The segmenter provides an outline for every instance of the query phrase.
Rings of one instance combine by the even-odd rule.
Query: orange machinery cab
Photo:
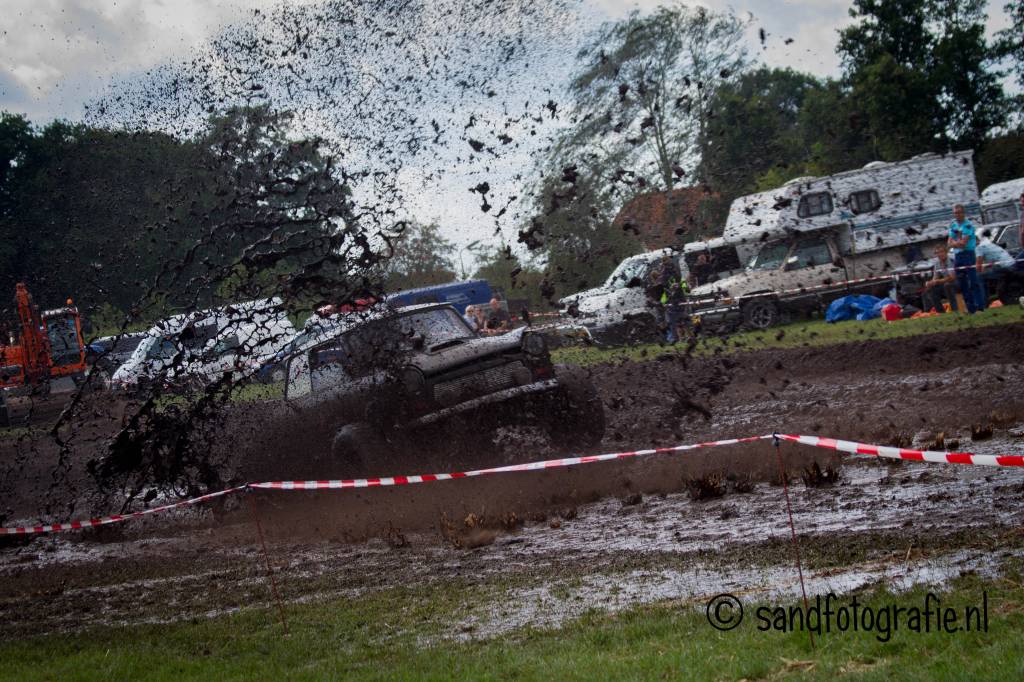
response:
[[[57,309],[44,311],[41,316],[49,348],[51,377],[60,377],[81,374],[86,370],[86,350],[81,328],[81,321],[77,307],[73,306],[70,298],[67,306]]]
[[[40,314],[24,284],[19,283],[16,288],[16,298],[20,328],[17,343],[8,343],[14,339],[0,339],[0,388],[9,388],[47,383],[51,378],[79,375],[85,371],[85,346],[81,331],[80,315],[69,298],[67,306]]]

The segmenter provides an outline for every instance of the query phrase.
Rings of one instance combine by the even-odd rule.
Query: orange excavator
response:
[[[82,334],[80,314],[69,298],[66,307],[40,312],[25,284],[16,284],[16,303],[18,319],[17,339],[9,330],[0,339],[0,426],[6,421],[5,394],[37,393],[47,393],[51,380],[62,377],[81,378],[86,370],[86,348]]]

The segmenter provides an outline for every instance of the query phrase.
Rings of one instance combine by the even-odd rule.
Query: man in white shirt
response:
[[[979,310],[987,307],[989,293],[993,291],[1001,298],[1002,291],[1005,275],[1014,269],[1015,260],[1011,254],[991,240],[991,231],[986,229],[981,234],[981,238],[976,247],[976,265],[982,287],[982,295],[979,304]]]

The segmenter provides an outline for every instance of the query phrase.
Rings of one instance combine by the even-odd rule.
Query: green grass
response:
[[[777,348],[813,347],[868,340],[880,340],[1024,322],[1024,309],[1015,305],[992,309],[974,315],[948,314],[939,316],[890,322],[879,319],[864,322],[849,321],[830,324],[820,320],[798,322],[764,331],[735,333],[724,338],[709,335],[700,338],[693,350],[693,354],[732,353]],[[605,362],[627,360],[640,361],[682,349],[686,345],[643,344],[618,348],[568,347],[555,350],[551,353],[555,362],[589,365]]]
[[[706,622],[703,598],[690,604],[660,603],[612,615],[594,610],[556,630],[521,629],[495,638],[464,643],[443,642],[440,638],[458,634],[457,624],[480,603],[486,589],[445,581],[431,588],[393,589],[354,599],[286,606],[291,634],[285,636],[273,610],[247,610],[234,615],[168,625],[102,629],[83,634],[41,636],[23,639],[4,638],[0,646],[0,678],[23,680],[148,679],[447,679],[451,678],[528,679],[754,679],[787,675],[826,680],[842,674],[855,679],[1020,679],[1024,673],[1017,637],[1024,633],[1024,589],[1018,569],[999,580],[983,580],[971,574],[956,580],[940,595],[942,607],[981,606],[983,590],[988,593],[988,632],[916,633],[904,629],[893,632],[888,642],[879,641],[874,632],[822,634],[812,650],[807,633],[759,632],[754,603],[745,603],[745,621],[735,630],[720,633]],[[922,607],[925,589],[896,596],[881,589],[859,596],[859,602],[877,608],[892,605]]]

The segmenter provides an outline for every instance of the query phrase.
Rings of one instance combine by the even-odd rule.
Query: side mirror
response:
[[[792,256],[787,258],[785,262],[784,269],[787,270],[795,269],[799,263],[799,258],[796,256]]]
[[[627,288],[642,288],[644,285],[642,281],[639,277],[634,277],[627,282],[625,286]]]

